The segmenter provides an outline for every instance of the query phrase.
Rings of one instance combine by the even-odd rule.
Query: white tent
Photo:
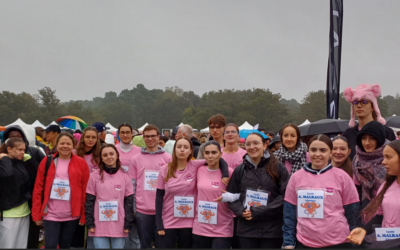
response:
[[[32,126],[36,128],[36,127],[40,127],[44,129],[45,128],[47,128],[38,120],[35,121],[35,122],[31,124]]]
[[[139,132],[142,133],[142,132],[147,125],[150,125],[146,122],[142,127],[138,128]]]
[[[178,127],[182,127],[180,126],[185,125],[181,122],[178,126]]]
[[[311,123],[307,118],[303,123],[298,126],[299,127],[306,125]]]
[[[6,127],[13,125],[21,125],[19,126],[28,125],[19,118],[14,122],[12,123],[7,125]]]
[[[110,132],[116,132],[118,129],[113,126],[109,123],[108,122],[105,126],[111,129],[107,130]]]
[[[111,134],[106,134],[105,142],[108,144],[113,144],[114,146],[114,136]]]
[[[210,131],[208,126],[207,128],[205,128],[199,131],[202,133],[209,133]]]
[[[51,125],[56,125],[62,127],[54,121],[50,123],[47,127],[49,127]]]
[[[239,130],[245,130],[243,129],[248,130],[253,130],[254,127],[247,122],[246,120],[240,127],[239,125]]]

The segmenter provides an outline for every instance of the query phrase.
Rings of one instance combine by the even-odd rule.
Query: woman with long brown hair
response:
[[[108,144],[102,147],[100,151],[101,159],[99,165],[99,169],[94,171],[91,175],[86,190],[86,201],[85,205],[87,225],[89,234],[93,239],[95,248],[107,248],[120,249],[124,248],[125,244],[125,240],[132,227],[134,218],[133,215],[133,185],[130,178],[122,169],[118,151],[114,145]]]
[[[227,189],[229,193],[240,194],[239,199],[228,203],[231,210],[238,218],[236,234],[239,238],[240,248],[280,248],[282,244],[283,207],[285,190],[289,179],[289,175],[285,168],[272,153],[267,147],[262,136],[258,133],[251,133],[246,139],[245,145],[247,153],[242,164],[236,167],[233,173]]]
[[[98,133],[97,129],[94,127],[88,127],[84,129],[84,130],[77,146],[74,152],[77,155],[83,158],[84,158],[87,163],[88,164],[90,173],[94,170],[98,168],[98,165],[100,161],[100,153],[101,145],[99,140]]]
[[[160,235],[160,248],[174,248],[177,242],[179,248],[192,248],[192,231],[195,208],[195,203],[197,192],[196,186],[197,184],[197,170],[207,162],[204,160],[191,160],[193,156],[193,145],[189,139],[183,137],[176,140],[174,147],[172,157],[172,162],[162,167],[158,176],[157,182],[156,201],[156,221],[158,234]],[[224,160],[220,158],[219,164],[223,177],[229,178],[228,166]]]
[[[331,160],[331,166],[339,168],[343,170],[352,178],[353,178],[353,165],[352,161],[349,157],[351,150],[349,146],[348,142],[346,138],[342,136],[337,136],[332,139],[333,146]]]
[[[366,234],[370,234],[373,233],[373,225],[378,224],[382,224],[382,228],[400,228],[400,141],[396,140],[389,143],[383,150],[384,159],[382,163],[385,167],[387,171],[386,180],[381,186],[377,195],[362,212],[362,216],[367,223],[361,228],[355,228],[349,235],[348,239],[355,244],[360,245]]]

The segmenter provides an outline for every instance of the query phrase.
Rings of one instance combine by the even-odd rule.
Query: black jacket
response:
[[[7,127],[4,132],[4,140],[7,140],[9,137],[9,133],[13,131],[17,131],[22,135],[22,139],[24,140],[26,144],[26,148],[25,153],[29,154],[39,165],[40,163],[45,156],[41,150],[34,145],[29,145],[29,142],[24,132],[20,126],[18,125],[13,125],[8,127]]]
[[[270,155],[266,151],[256,169],[250,161],[248,156],[246,155],[242,164],[235,168],[226,191],[233,193],[240,193],[240,199],[234,202],[229,203],[229,207],[238,218],[238,222],[236,234],[241,237],[260,238],[282,238],[283,234],[282,227],[284,223],[283,218],[283,207],[286,188],[289,179],[289,175],[284,165],[277,161],[277,166],[279,177],[279,185],[275,184],[272,178],[267,171],[267,166],[270,160]],[[247,188],[256,189],[261,189],[270,192],[268,200],[267,206],[251,207],[252,216],[252,220],[248,221],[241,216],[245,209],[244,204]]]
[[[193,137],[190,139],[193,145],[193,150],[194,158],[198,159],[197,158],[197,154],[198,156],[199,149],[201,145],[201,144],[197,139],[196,137]]]
[[[356,153],[355,146],[356,148],[356,138],[359,131],[358,126],[358,124],[357,124],[353,127],[351,127],[345,130],[342,135],[343,136],[347,138],[351,151],[350,158],[352,161]],[[396,137],[392,129],[386,126],[384,126],[386,139],[387,139],[390,141],[396,140]]]
[[[0,211],[5,211],[19,206],[30,200],[31,200],[33,188],[34,180],[28,171],[27,168],[28,165],[21,160],[11,159],[7,156],[4,156],[0,161]]]

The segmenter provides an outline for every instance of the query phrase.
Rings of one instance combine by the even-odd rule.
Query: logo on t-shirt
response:
[[[147,185],[148,183],[149,185],[152,189],[156,189],[156,186],[157,180],[153,180],[155,179],[147,181]]]
[[[215,216],[215,213],[214,213],[210,211],[201,211],[200,214],[203,215],[203,218],[206,223],[211,223],[212,217]]]
[[[113,214],[117,213],[116,212],[116,211],[112,209],[110,209],[102,211],[102,214],[104,214],[105,219],[111,221],[113,218]]]
[[[190,174],[187,174],[185,177],[186,181],[191,181],[195,178]]]
[[[248,205],[252,207],[257,207],[261,206],[261,203],[260,202],[252,201],[247,203],[249,204]]]
[[[56,196],[60,198],[60,199],[64,198],[65,194],[68,193],[68,192],[69,191],[64,188],[57,188],[53,190],[56,192]]]
[[[115,185],[115,189],[118,191],[122,190],[121,189],[121,185]]]
[[[192,207],[191,207],[187,205],[182,205],[178,207],[177,206],[177,210],[179,210],[181,215],[184,217],[188,217],[187,216],[190,210],[192,210]]]
[[[315,213],[316,215],[316,210],[321,207],[321,205],[315,202],[308,202],[301,204],[301,207],[305,208],[305,209],[307,212],[307,216],[311,215],[311,218],[314,218]]]

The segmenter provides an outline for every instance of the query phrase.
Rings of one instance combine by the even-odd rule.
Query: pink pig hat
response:
[[[371,102],[375,112],[377,116],[377,121],[381,123],[383,125],[387,124],[386,123],[385,119],[381,116],[380,110],[378,106],[377,99],[381,94],[381,88],[379,84],[367,85],[369,84],[361,84],[356,87],[357,88],[352,89],[351,87],[346,88],[343,93],[344,97],[348,103],[349,102],[353,106],[352,102],[354,101],[361,100],[367,100]],[[352,127],[356,126],[355,125],[355,116],[354,109],[352,106],[351,111],[351,118],[349,122],[349,126]]]

